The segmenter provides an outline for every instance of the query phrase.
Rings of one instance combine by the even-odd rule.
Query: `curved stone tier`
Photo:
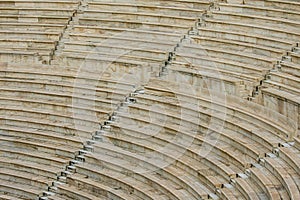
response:
[[[300,117],[300,30],[300,3],[296,0],[155,0],[5,0],[0,3],[0,199],[9,200],[19,199],[52,200],[149,200],[250,199],[255,200],[278,199],[300,200],[300,137],[299,133]]]

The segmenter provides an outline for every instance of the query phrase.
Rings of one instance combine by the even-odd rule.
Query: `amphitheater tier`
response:
[[[250,200],[287,199],[300,200],[300,138],[299,134],[300,114],[300,3],[296,0],[154,0],[6,0],[0,1],[0,199],[7,200],[21,199],[48,200],[154,200],[245,199]]]

